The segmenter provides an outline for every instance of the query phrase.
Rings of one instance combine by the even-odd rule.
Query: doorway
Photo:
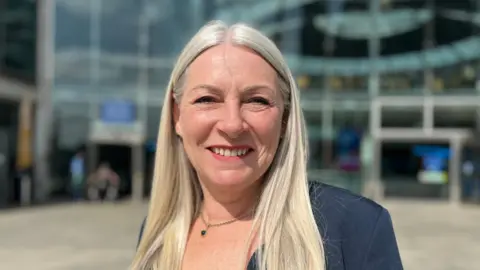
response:
[[[1,109],[0,118],[0,207],[5,207],[19,204],[20,199],[20,188],[18,179],[16,179],[17,144],[18,122],[18,110],[19,106],[18,102],[0,99],[0,111]]]
[[[385,196],[390,197],[420,198],[441,199],[448,199],[448,190],[449,156],[450,148],[448,142],[442,143],[436,142],[414,141],[408,142],[383,142],[381,148],[381,178],[384,182]]]
[[[119,193],[120,197],[130,196],[132,191],[132,162],[131,153],[132,151],[131,146],[125,145],[96,144],[97,150],[97,157],[96,159],[95,166],[92,171],[97,168],[100,164],[104,163],[108,163],[111,167],[118,175],[120,178],[120,188]]]

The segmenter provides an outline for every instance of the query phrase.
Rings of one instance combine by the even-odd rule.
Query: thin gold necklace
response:
[[[211,223],[207,222],[204,216],[203,211],[200,215],[201,219],[205,226],[205,229],[201,230],[201,236],[204,237],[206,236],[209,229],[213,227],[217,227],[230,224],[235,222],[248,216],[254,212],[253,209],[249,211],[248,211],[242,215],[234,218],[230,220],[218,223]]]

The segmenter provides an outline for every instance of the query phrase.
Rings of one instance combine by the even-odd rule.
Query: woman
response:
[[[390,218],[386,210],[373,202],[336,188],[307,182],[307,145],[306,128],[294,79],[281,54],[272,41],[254,29],[241,24],[229,27],[218,21],[205,25],[185,47],[174,68],[166,93],[159,130],[156,163],[148,216],[143,227],[136,255],[132,263],[131,269],[268,269],[273,270],[402,269]]]

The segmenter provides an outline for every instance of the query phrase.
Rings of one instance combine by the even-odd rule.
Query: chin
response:
[[[215,185],[219,187],[234,187],[245,186],[250,184],[254,182],[254,181],[251,174],[247,174],[244,172],[239,171],[235,170],[230,170],[232,171],[222,171],[214,173],[211,174],[208,178],[210,183]]]

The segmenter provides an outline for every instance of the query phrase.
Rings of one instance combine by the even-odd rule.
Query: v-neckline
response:
[[[257,256],[258,250],[256,250],[252,255],[249,260],[247,266],[246,270],[258,270],[257,263]]]

